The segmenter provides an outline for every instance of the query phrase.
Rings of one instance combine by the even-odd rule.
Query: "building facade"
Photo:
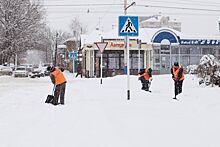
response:
[[[185,68],[189,65],[193,65],[198,64],[202,56],[207,54],[211,54],[220,59],[220,37],[215,37],[211,38],[205,37],[199,37],[197,38],[188,36],[184,36],[181,32],[168,28],[158,28],[156,29],[142,28],[139,30],[140,34],[139,37],[130,39],[130,60],[129,58],[130,66],[130,74],[137,74],[140,68],[152,67],[154,74],[165,74],[170,73],[170,69],[173,63],[177,61]],[[103,76],[105,77],[117,75],[124,74],[124,50],[125,46],[124,43],[124,39],[117,36],[116,34],[112,33],[111,36],[104,34],[98,34],[100,38],[96,37],[92,37],[97,40],[90,40],[90,42],[86,42],[82,43],[82,47],[83,63],[84,73],[86,77],[100,77],[100,66],[101,56],[100,52],[94,43],[103,41],[104,42],[109,42],[103,54]],[[141,40],[141,43],[138,41]]]
[[[196,38],[191,39],[190,37],[187,38],[180,34],[176,34],[179,32],[174,32],[173,30],[169,29],[161,29],[156,32],[152,37],[153,59],[153,69],[159,73],[161,74],[165,74],[170,72],[171,65],[176,61],[178,62],[185,68],[189,65],[198,65],[202,56],[207,54],[211,54],[220,59],[220,38],[212,38],[208,39],[205,37],[198,39],[194,39]]]
[[[104,37],[103,41],[108,43],[107,47],[106,48],[103,53],[103,76],[105,77],[117,75],[124,74],[124,48],[125,48],[123,39],[105,39]],[[139,68],[144,68],[148,62],[149,65],[150,61],[147,62],[147,53],[150,49],[151,46],[149,46],[145,44],[138,44],[138,40],[136,39],[131,39],[130,42],[130,70],[131,74],[137,74]],[[96,45],[92,44],[88,45],[83,48],[84,61],[84,67],[86,72],[86,76],[89,77],[99,77],[100,75],[101,59],[101,53],[96,46]]]

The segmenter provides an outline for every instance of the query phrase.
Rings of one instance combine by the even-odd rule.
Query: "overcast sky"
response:
[[[169,16],[171,20],[175,20],[182,23],[182,32],[186,34],[201,35],[220,35],[218,28],[218,22],[220,19],[220,2],[213,0],[177,0],[179,1],[173,0],[127,0],[129,4],[136,1],[136,5],[129,8],[128,11],[128,15],[139,16],[149,16],[159,14],[163,16]],[[47,20],[50,26],[55,29],[69,30],[70,20],[77,18],[86,26],[89,31],[94,30],[95,28],[100,26],[101,30],[107,31],[113,27],[117,28],[118,20],[118,16],[124,15],[123,4],[125,0],[41,0],[45,6],[47,13]],[[94,4],[96,5],[89,5]]]

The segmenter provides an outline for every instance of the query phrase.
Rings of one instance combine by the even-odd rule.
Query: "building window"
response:
[[[189,55],[190,53],[190,48],[183,48],[185,47],[181,48],[180,53],[184,55],[187,55],[185,54]]]
[[[130,68],[133,69],[138,69],[138,64],[139,56],[138,51],[130,51]],[[142,50],[140,53],[140,68],[143,68],[143,61],[144,53]]]
[[[160,49],[154,49],[154,52],[152,53],[156,54],[160,54]]]
[[[202,48],[202,54],[204,55],[209,54],[213,54],[213,49],[209,48]]]
[[[156,53],[156,55],[159,54],[160,54],[160,46],[155,46],[157,45],[153,46],[154,50],[153,48],[153,54],[155,55]]]
[[[170,54],[170,45],[161,45],[161,54]]]
[[[160,63],[160,58],[158,57],[159,58],[155,58],[155,63]]]
[[[171,47],[171,53],[174,54],[179,54],[179,48],[175,48],[177,47],[173,48],[175,47]]]
[[[119,54],[115,54],[111,53],[107,56],[109,56],[109,69],[120,69],[119,63],[120,57],[119,59]]]

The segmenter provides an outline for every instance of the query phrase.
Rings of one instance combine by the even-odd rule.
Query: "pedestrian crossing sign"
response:
[[[136,16],[119,16],[119,30],[118,28],[119,33],[118,31],[119,36],[137,36],[139,35],[138,28],[139,28],[138,23],[138,17]]]

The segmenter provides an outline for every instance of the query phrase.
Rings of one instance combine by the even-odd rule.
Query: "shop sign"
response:
[[[216,40],[210,39],[212,40],[208,39],[180,39],[180,44],[183,45],[220,45],[220,40]]]
[[[114,48],[125,48],[124,43],[118,43],[110,42],[109,45],[110,49],[111,47]],[[132,44],[129,44],[130,47],[132,47]]]

